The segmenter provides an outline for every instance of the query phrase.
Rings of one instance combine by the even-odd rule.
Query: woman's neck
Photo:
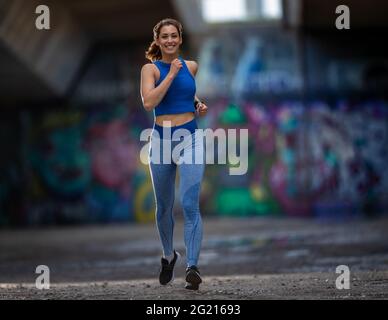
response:
[[[174,54],[176,55],[163,55],[162,59],[160,60],[163,62],[168,63],[172,63],[173,60],[179,57],[179,54]]]

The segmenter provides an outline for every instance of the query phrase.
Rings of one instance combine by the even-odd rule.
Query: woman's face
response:
[[[161,28],[160,33],[158,39],[156,39],[156,42],[159,46],[163,54],[174,55],[179,50],[179,46],[182,44],[182,40],[177,29],[174,25],[166,25]]]

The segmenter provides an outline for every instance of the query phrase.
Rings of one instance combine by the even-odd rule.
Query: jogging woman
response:
[[[181,23],[173,19],[164,19],[156,24],[153,30],[154,40],[146,52],[146,58],[153,62],[144,65],[141,71],[141,95],[144,108],[148,111],[153,111],[155,120],[151,137],[150,150],[150,170],[156,204],[156,222],[163,249],[159,279],[161,285],[166,285],[174,279],[174,269],[179,253],[174,249],[173,240],[174,223],[173,212],[173,207],[175,195],[175,180],[177,167],[179,171],[179,191],[184,217],[184,239],[186,250],[186,289],[197,290],[202,282],[198,268],[198,262],[202,239],[202,222],[199,205],[200,188],[205,166],[204,159],[204,144],[203,137],[197,131],[196,115],[202,116],[207,113],[207,106],[199,100],[196,94],[195,76],[199,65],[194,61],[186,61],[180,55],[180,47],[182,43],[182,33],[183,29]],[[174,147],[180,146],[179,153],[174,152]],[[178,133],[179,139],[174,138],[174,133]],[[186,161],[192,159],[197,161]]]

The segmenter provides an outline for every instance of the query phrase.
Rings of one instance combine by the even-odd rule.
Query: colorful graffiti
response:
[[[58,198],[75,198],[81,195],[85,190],[90,182],[89,165],[89,157],[82,145],[83,138],[82,119],[82,114],[78,112],[56,113],[48,113],[42,117],[38,126],[34,126],[31,130],[30,135],[31,148],[29,150],[29,159],[35,175],[39,177],[40,182],[45,189]]]
[[[249,128],[249,159],[248,174],[241,176],[229,176],[229,165],[207,165],[200,200],[203,215],[247,216],[252,215],[278,215],[343,218],[364,214],[369,216],[382,212],[388,208],[388,173],[385,169],[388,158],[388,129],[387,104],[372,101],[354,105],[340,100],[335,106],[320,102],[312,103],[305,107],[300,102],[290,102],[273,105],[258,104],[253,102],[231,103],[226,100],[212,101],[208,116],[199,120],[199,128]],[[19,122],[19,118],[14,119],[15,124],[2,127],[2,146],[8,150],[2,159],[0,191],[0,225],[108,222],[130,221],[144,223],[154,221],[154,199],[148,167],[140,162],[139,154],[144,142],[139,141],[140,131],[151,126],[152,121],[144,111],[132,112],[125,104],[93,111],[67,110],[45,112],[33,115],[28,113],[27,121]],[[12,136],[12,130],[26,133],[17,135],[17,144],[6,138]]]
[[[138,139],[139,130],[147,125],[149,119],[138,115],[134,116],[129,112],[129,108],[125,106],[116,106],[101,110],[77,111],[73,110],[45,113],[30,119],[28,150],[27,156],[29,169],[28,216],[26,223],[31,224],[75,222],[98,222],[143,221],[149,220],[149,211],[144,204],[138,204],[149,200],[151,193],[149,180],[140,169],[139,153],[140,147]],[[139,185],[147,186],[148,197],[143,193],[138,196],[138,189]],[[135,205],[139,211],[135,215]]]
[[[388,182],[387,175],[384,171],[384,163],[387,163],[387,105],[376,102],[354,105],[345,105],[341,101],[334,107],[322,102],[312,104],[306,107],[297,102],[288,102],[269,106],[247,102],[240,105],[230,104],[208,115],[213,119],[209,121],[214,129],[220,127],[248,128],[250,141],[249,170],[245,180],[232,177],[220,166],[211,168],[219,173],[208,174],[213,192],[209,198],[213,200],[217,214],[238,216],[251,215],[276,214],[282,213],[293,216],[335,217],[340,218],[356,216],[362,213],[371,215],[380,212],[387,207],[386,186]]]
[[[83,122],[83,114],[76,111],[50,112],[29,116],[27,132],[28,139],[26,149],[26,161],[25,165],[28,171],[27,190],[27,211],[25,224],[47,224],[86,221],[87,217],[83,201],[83,196],[89,186],[91,179],[90,170],[90,158],[83,146],[84,127]]]
[[[315,157],[323,159],[332,172],[334,177],[332,185],[321,191],[320,197],[315,204],[315,209],[320,210],[320,206],[322,200],[333,203],[338,202],[338,211],[342,210],[347,212],[360,210],[368,215],[372,215],[382,211],[386,205],[387,175],[384,169],[388,159],[386,151],[388,139],[387,129],[387,112],[386,105],[381,103],[374,103],[350,105],[342,102],[335,111],[324,106],[311,109],[310,116],[312,127],[309,137],[319,143],[310,143],[315,147]]]
[[[131,201],[131,195],[133,192],[131,182],[131,178],[136,170],[137,164],[137,152],[136,141],[130,135],[130,125],[125,112],[113,114],[105,113],[100,113],[95,116],[92,114],[87,133],[87,147],[91,160],[91,166],[90,170],[93,178],[93,182],[86,195],[86,202],[89,208],[89,211],[93,213],[94,219],[98,221],[125,221],[133,217]]]

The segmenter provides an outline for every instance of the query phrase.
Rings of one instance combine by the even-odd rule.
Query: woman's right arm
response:
[[[179,63],[175,62],[171,68],[170,71],[160,84],[155,88],[155,81],[153,68],[154,68],[152,64],[147,64],[142,67],[141,74],[141,95],[144,108],[148,111],[152,111],[160,102],[163,99],[176,75],[179,71]]]

